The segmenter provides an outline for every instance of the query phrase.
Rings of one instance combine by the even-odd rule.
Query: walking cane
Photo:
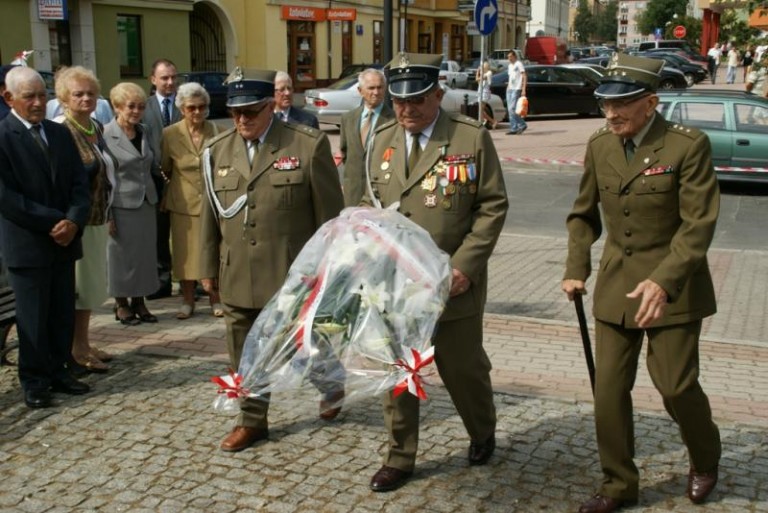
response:
[[[582,294],[576,292],[574,295],[574,301],[582,339],[586,362],[588,370],[593,396],[594,398],[595,384],[595,368],[588,328],[588,327],[583,305]]]

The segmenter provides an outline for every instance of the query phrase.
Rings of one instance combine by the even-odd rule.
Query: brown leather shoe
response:
[[[242,426],[236,426],[228,436],[221,442],[220,447],[223,451],[230,452],[236,452],[241,451],[251,446],[256,442],[268,439],[268,429],[262,428],[257,428]]]
[[[372,478],[370,484],[370,489],[376,492],[382,492],[391,491],[401,487],[413,473],[386,466],[382,466]]]
[[[714,489],[718,480],[718,470],[716,467],[714,471],[701,473],[696,472],[694,468],[690,468],[687,489],[687,496],[693,503],[698,504],[704,502]]]
[[[470,443],[468,454],[469,464],[472,466],[476,466],[483,465],[488,462],[495,449],[495,435],[490,435],[492,436],[485,441],[480,443],[474,441]]]
[[[319,409],[319,417],[324,420],[329,421],[334,419],[338,416],[342,409],[341,404],[345,396],[344,390],[326,395],[321,399]]]
[[[619,509],[626,504],[631,504],[631,502],[604,496],[597,494],[581,505],[579,509],[579,513],[610,513]]]

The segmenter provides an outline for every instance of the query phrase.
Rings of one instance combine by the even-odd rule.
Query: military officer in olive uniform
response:
[[[201,212],[202,269],[203,285],[209,292],[217,285],[213,277],[218,276],[221,298],[224,303],[228,350],[233,368],[238,368],[246,335],[261,310],[282,284],[291,264],[306,242],[323,223],[337,216],[343,206],[343,197],[329,142],[324,133],[308,126],[286,123],[273,116],[275,72],[237,69],[228,78],[228,106],[231,110],[234,127],[209,141],[203,157],[203,174],[210,205]],[[220,446],[224,451],[239,451],[268,436],[267,412],[269,401],[250,399],[243,400],[237,425]],[[321,402],[321,417],[329,419],[338,415],[343,390],[327,390]]]
[[[482,319],[486,297],[488,261],[504,224],[508,203],[500,162],[489,133],[474,118],[446,113],[439,106],[444,93],[438,82],[441,55],[401,54],[389,64],[388,78],[396,119],[378,128],[371,142],[368,192],[363,201],[383,208],[399,204],[398,211],[427,230],[440,248],[450,255],[453,270],[450,297],[433,339],[437,368],[471,438],[468,457],[470,465],[484,465],[494,452],[496,416],[490,377],[491,364],[482,346]],[[400,487],[413,472],[418,442],[419,400],[408,393],[395,398],[389,393],[384,400],[385,423],[390,435],[389,449],[382,467],[372,478],[370,486],[373,491],[388,491]]]
[[[607,124],[589,140],[579,194],[567,221],[569,249],[562,288],[569,298],[586,292],[585,282],[590,274],[590,247],[600,236],[604,222],[607,233],[595,287],[596,355],[595,418],[598,449],[604,476],[599,492],[581,506],[581,513],[605,513],[638,501],[639,471],[633,462],[634,450],[633,416],[631,395],[644,335],[648,336],[647,367],[653,383],[662,396],[666,410],[677,423],[690,457],[687,495],[695,504],[704,501],[716,484],[721,447],[719,432],[713,421],[708,399],[699,383],[698,343],[703,318],[716,312],[715,296],[706,256],[712,240],[719,211],[719,190],[711,159],[711,148],[707,136],[698,130],[668,123],[655,111],[661,61],[616,54],[595,93],[603,105]]]

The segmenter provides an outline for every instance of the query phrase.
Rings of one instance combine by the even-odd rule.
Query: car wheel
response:
[[[688,87],[692,87],[695,83],[695,78],[692,73],[686,73],[684,76]]]
[[[669,79],[662,81],[659,86],[660,89],[674,89],[675,87],[674,81],[670,79]]]

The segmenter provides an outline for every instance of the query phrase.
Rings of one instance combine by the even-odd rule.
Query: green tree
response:
[[[747,23],[737,15],[737,11],[733,10],[727,10],[723,12],[720,21],[720,36],[721,40],[729,42],[740,48],[746,45],[759,36],[760,31],[755,28],[749,27]]]
[[[579,2],[576,15],[574,19],[574,33],[577,39],[581,43],[587,43],[595,30],[595,18],[589,7],[587,0],[579,0]]]
[[[595,24],[594,35],[597,40],[604,42],[615,42],[617,37],[618,25],[618,2],[615,0],[610,0],[598,14],[595,18]]]
[[[672,23],[676,16],[681,17],[685,15],[686,10],[687,0],[649,0],[644,11],[639,14],[636,19],[640,32],[645,35],[654,33],[655,29],[660,28],[664,29],[668,22]]]

